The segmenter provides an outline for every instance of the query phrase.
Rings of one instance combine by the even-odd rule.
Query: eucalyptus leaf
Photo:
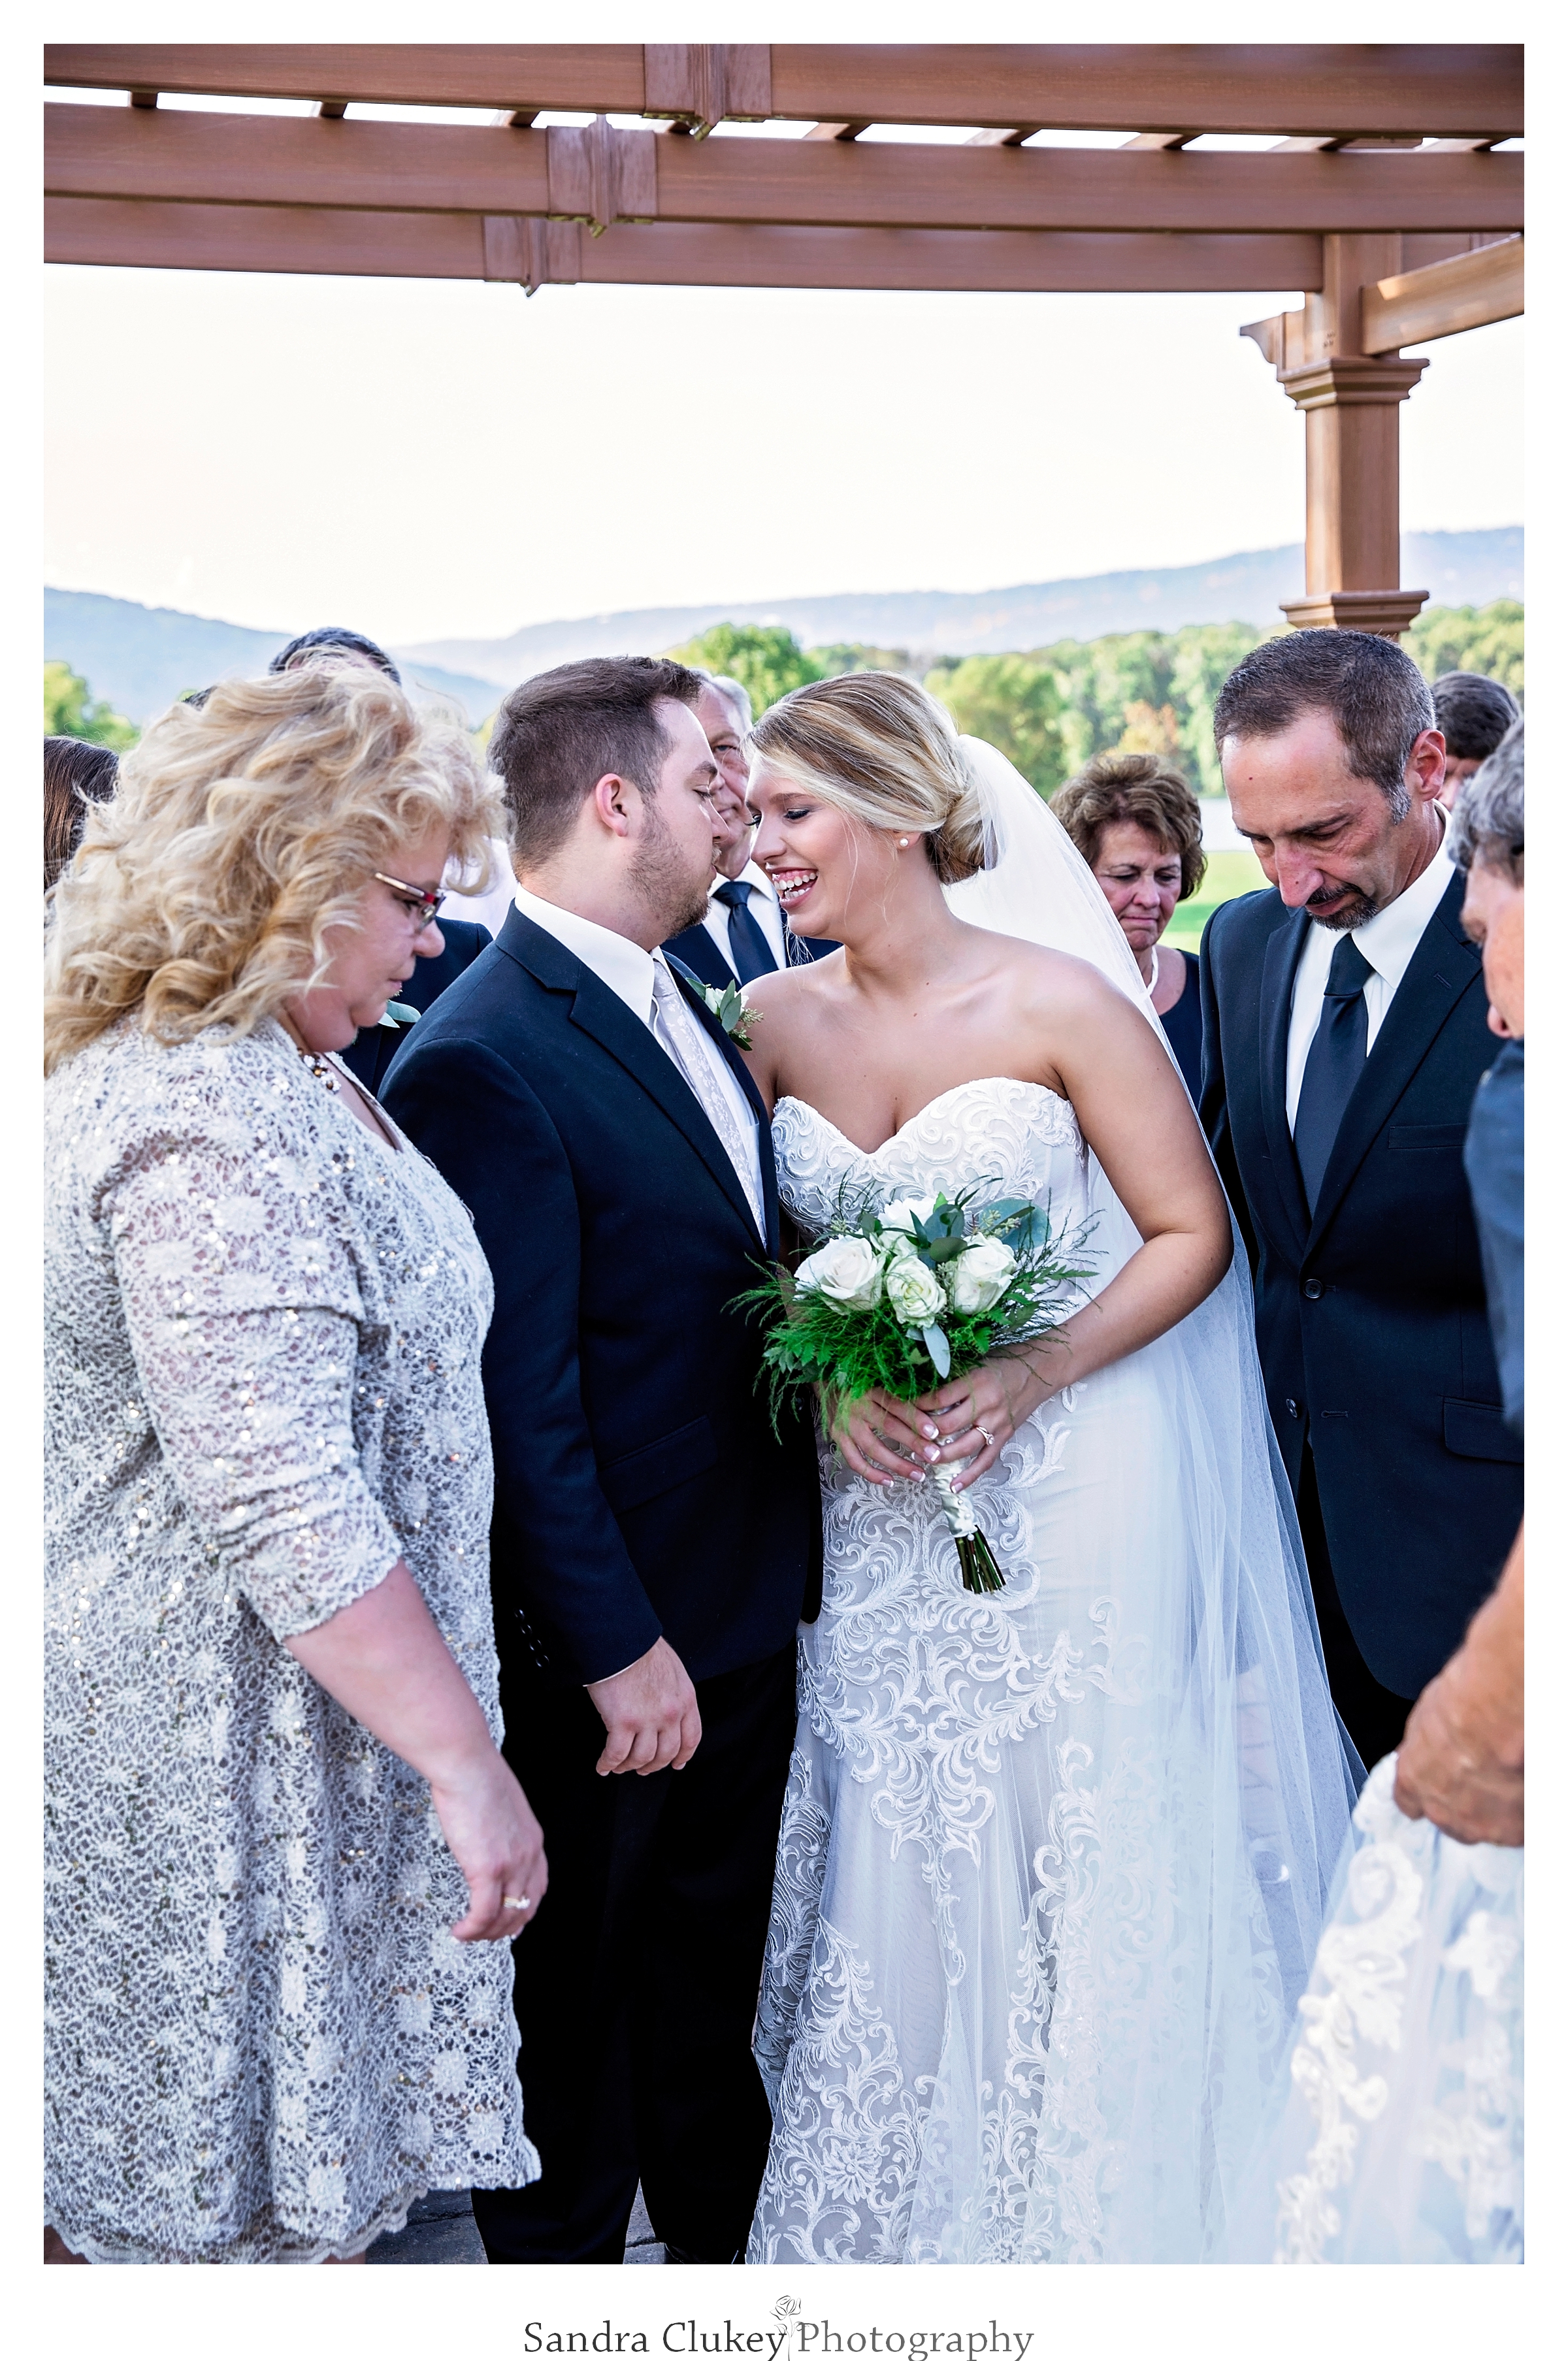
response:
[[[921,1337],[939,1379],[945,1381],[951,1371],[951,1356],[948,1338],[939,1326],[932,1324],[921,1328]]]

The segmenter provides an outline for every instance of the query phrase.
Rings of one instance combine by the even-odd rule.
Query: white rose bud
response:
[[[996,1237],[981,1237],[945,1267],[953,1307],[962,1312],[982,1312],[993,1307],[1004,1292],[1016,1268],[1016,1257],[1011,1249]]]
[[[887,1299],[897,1318],[905,1325],[924,1326],[938,1319],[948,1307],[942,1286],[933,1271],[913,1254],[896,1257],[887,1268],[885,1282]]]
[[[883,1209],[879,1217],[884,1231],[899,1231],[912,1236],[916,1221],[927,1221],[935,1210],[936,1199],[895,1201]]]
[[[795,1277],[797,1288],[819,1291],[830,1300],[852,1310],[870,1310],[880,1299],[883,1284],[882,1257],[876,1247],[864,1237],[846,1236],[829,1240],[802,1261]]]

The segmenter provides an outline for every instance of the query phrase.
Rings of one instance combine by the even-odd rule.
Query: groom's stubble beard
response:
[[[689,859],[664,818],[656,795],[640,789],[646,825],[630,870],[630,884],[664,940],[700,922],[707,913],[713,872],[710,863],[697,879],[693,876]]]

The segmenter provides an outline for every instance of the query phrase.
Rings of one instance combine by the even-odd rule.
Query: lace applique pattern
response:
[[[1300,2169],[1279,2180],[1275,2263],[1312,2264],[1341,2260],[1518,2260],[1522,2211],[1522,2086],[1518,2048],[1522,1939],[1518,1916],[1518,1857],[1486,1846],[1459,1847],[1424,1821],[1409,1820],[1392,1801],[1397,1758],[1389,1756],[1374,1769],[1354,1816],[1359,1844],[1348,1864],[1343,1902],[1320,1945],[1311,1988],[1298,2004],[1307,2029],[1291,2056],[1291,2076],[1318,2128]],[[1387,2196],[1409,2180],[1406,2159],[1438,2165],[1462,2200],[1463,2236],[1457,2240],[1429,2197],[1414,2220],[1385,2221]],[[1376,2230],[1347,2213],[1369,2191]],[[1472,1905],[1491,1878],[1500,1893],[1497,1908]],[[1442,1940],[1457,1895],[1463,1922],[1453,1940]],[[1370,2132],[1380,2135],[1376,2153],[1363,2148]],[[1441,2028],[1455,2025],[1460,2037],[1442,2039]]]
[[[522,2128],[507,1947],[452,1941],[466,1894],[419,1777],[335,1705],[280,1643],[353,1602],[403,1556],[495,1730],[499,1724],[487,1561],[492,1479],[478,1361],[492,1300],[489,1275],[465,1210],[424,1158],[379,1148],[305,1071],[280,1027],[236,1042],[216,1033],[170,1050],[123,1027],[76,1057],[48,1085],[47,1297],[49,2208],[66,2244],[97,2262],[307,2262],[362,2248],[428,2186],[521,2185],[539,2169]]]

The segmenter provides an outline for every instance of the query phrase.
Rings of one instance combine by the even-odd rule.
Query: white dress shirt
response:
[[[774,888],[758,864],[749,862],[739,881],[753,889],[747,906],[762,931],[780,968],[787,964],[784,919]],[[727,962],[730,964],[729,922],[730,913],[728,905],[715,898],[718,884],[729,881],[715,879],[703,923]]]
[[[1354,941],[1374,971],[1363,989],[1367,1013],[1366,1049],[1369,1053],[1415,950],[1455,873],[1444,840],[1429,864],[1402,894],[1361,927],[1351,930]],[[1288,1121],[1293,1137],[1307,1058],[1318,1027],[1338,932],[1313,921],[1295,972],[1287,1049],[1286,1096]],[[1441,813],[1446,840],[1447,814]]]
[[[545,901],[519,884],[514,889],[515,906],[594,972],[646,1027],[664,1055],[671,1055],[653,1021],[655,961],[669,972],[662,950],[650,953],[636,943],[579,915]],[[693,1010],[692,1034],[712,1071],[714,1081],[735,1118],[738,1137],[749,1149],[750,1170],[737,1161],[729,1142],[724,1141],[745,1194],[760,1219],[763,1202],[756,1115],[723,1050]]]

